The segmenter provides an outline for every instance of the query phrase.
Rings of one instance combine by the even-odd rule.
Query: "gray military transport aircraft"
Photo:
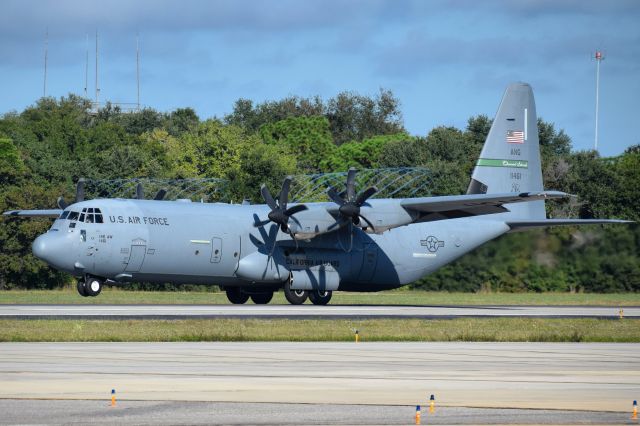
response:
[[[60,197],[57,210],[11,210],[4,215],[57,218],[48,232],[36,238],[32,246],[33,254],[53,267],[78,277],[77,291],[83,296],[97,296],[105,284],[122,284],[133,281],[217,284],[225,289],[229,302],[243,304],[250,298],[257,304],[269,304],[275,291],[282,289],[291,304],[303,304],[308,297],[313,304],[327,305],[334,291],[378,291],[400,287],[419,279],[502,234],[538,227],[587,224],[626,223],[621,220],[546,219],[545,200],[569,197],[567,193],[543,190],[535,105],[531,86],[515,82],[507,88],[473,173],[466,195],[397,199],[368,199],[378,191],[374,186],[356,194],[355,185],[356,169],[349,170],[344,191],[328,187],[327,194],[332,202],[287,204],[291,177],[285,179],[279,194],[275,199],[263,184],[261,192],[266,204],[252,205],[163,201],[160,193],[154,200],[134,199],[84,199],[83,183],[79,182],[75,202],[69,206]]]

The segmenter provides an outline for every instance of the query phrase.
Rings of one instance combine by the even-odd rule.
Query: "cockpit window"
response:
[[[85,220],[85,214],[86,213],[82,212],[79,217],[78,221],[80,222],[84,222]]]
[[[66,219],[70,212],[71,211],[63,211],[60,217],[58,218],[61,219]]]
[[[70,220],[77,220],[79,215],[79,213],[74,211],[70,211],[68,216],[67,219]]]

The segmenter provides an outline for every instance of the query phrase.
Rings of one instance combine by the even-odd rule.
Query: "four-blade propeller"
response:
[[[85,195],[84,189],[85,189],[85,178],[80,178],[77,183],[76,188],[76,194],[74,203],[84,201]],[[57,204],[60,209],[64,210],[69,204],[64,200],[63,196],[59,196],[57,200]]]
[[[282,232],[288,233],[293,236],[289,226],[289,219],[295,214],[308,209],[306,205],[302,204],[298,204],[287,209],[290,186],[292,180],[292,176],[287,176],[284,180],[281,191],[275,201],[265,184],[261,185],[261,193],[266,203],[271,210],[268,215],[268,219],[253,224],[257,227],[260,227],[272,222],[279,225]]]
[[[76,195],[73,204],[84,201],[85,199],[85,178],[80,178],[77,183],[76,188]],[[135,193],[135,198],[139,200],[144,200],[144,189],[142,183],[139,182],[136,186]],[[153,199],[159,201],[163,200],[167,193],[166,189],[160,189],[155,195]],[[59,196],[57,200],[57,206],[63,210],[70,205],[64,200],[63,196]]]
[[[328,187],[327,194],[339,207],[339,212],[342,217],[346,219],[350,219],[354,225],[360,225],[360,218],[364,220],[374,233],[376,228],[368,219],[361,214],[360,209],[372,195],[379,191],[375,186],[370,187],[356,195],[355,188],[355,180],[357,172],[356,168],[350,168],[347,175],[346,190],[339,194],[334,187]]]

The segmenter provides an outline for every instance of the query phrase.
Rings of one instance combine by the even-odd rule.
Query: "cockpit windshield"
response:
[[[58,219],[66,219],[71,221],[75,221],[87,223],[103,223],[103,216],[99,208],[83,208],[81,212],[73,211],[64,211]]]
[[[75,211],[70,211],[68,216],[67,219],[73,221],[78,219],[79,213]]]

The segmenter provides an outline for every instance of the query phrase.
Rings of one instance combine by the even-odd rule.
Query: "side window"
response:
[[[79,215],[78,212],[72,211],[71,211],[68,216],[67,218],[70,220],[77,220]]]
[[[79,217],[78,221],[80,222],[84,222],[85,218],[85,214],[86,213],[82,212]]]
[[[68,211],[63,211],[60,217],[58,218],[61,219],[66,219],[70,212]]]
[[[99,208],[95,208],[95,223],[103,223],[103,217]]]

